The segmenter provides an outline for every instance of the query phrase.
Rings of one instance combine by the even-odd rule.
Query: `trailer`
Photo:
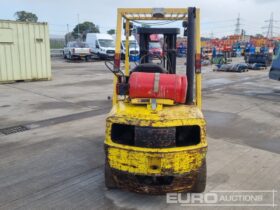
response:
[[[257,53],[253,54],[250,54],[248,58],[248,62],[249,64],[253,64],[258,63],[256,64],[261,64],[264,66],[262,67],[267,67],[271,65],[272,61],[272,54],[268,53]]]

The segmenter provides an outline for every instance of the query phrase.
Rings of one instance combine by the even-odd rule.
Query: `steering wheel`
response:
[[[163,57],[159,55],[156,55],[148,53],[148,54],[145,55],[141,57],[139,63],[141,64],[144,58],[148,57],[146,56],[151,56],[152,58],[156,58],[160,60],[160,64],[158,65],[162,65],[163,63]]]

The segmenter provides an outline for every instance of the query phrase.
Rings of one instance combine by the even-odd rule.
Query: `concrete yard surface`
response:
[[[211,66],[203,67],[203,111],[207,121],[207,138],[209,145],[207,157],[207,185],[205,193],[226,191],[261,192],[269,194],[265,201],[256,204],[267,204],[261,207],[249,206],[193,206],[187,207],[178,203],[168,204],[166,196],[156,196],[144,195],[118,190],[106,190],[104,183],[104,156],[103,145],[105,130],[105,118],[111,107],[112,85],[113,76],[106,68],[103,62],[67,62],[63,60],[57,59],[52,61],[53,80],[49,81],[18,83],[0,85],[0,131],[7,131],[9,135],[0,134],[0,209],[179,209],[272,209],[280,209],[280,108],[280,82],[268,80],[268,70],[252,71],[241,73],[213,72]],[[28,130],[9,134],[8,129],[16,126],[22,126]],[[182,74],[185,70],[184,59],[180,58],[178,62],[178,72]],[[274,191],[274,196],[268,193]]]

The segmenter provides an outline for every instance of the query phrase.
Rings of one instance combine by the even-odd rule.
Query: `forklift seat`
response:
[[[161,66],[156,64],[150,63],[143,63],[145,64],[140,64],[133,68],[130,73],[137,72],[154,73],[168,73],[167,70],[166,70]]]

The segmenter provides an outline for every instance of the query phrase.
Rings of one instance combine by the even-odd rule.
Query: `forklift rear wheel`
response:
[[[105,176],[105,186],[109,189],[116,189],[117,187],[113,178],[112,171],[108,163],[106,161],[104,170]]]
[[[199,174],[198,172],[198,176],[196,182],[193,187],[192,190],[193,193],[201,193],[205,191],[206,185],[207,169],[207,167],[206,160],[205,160],[202,165]]]

